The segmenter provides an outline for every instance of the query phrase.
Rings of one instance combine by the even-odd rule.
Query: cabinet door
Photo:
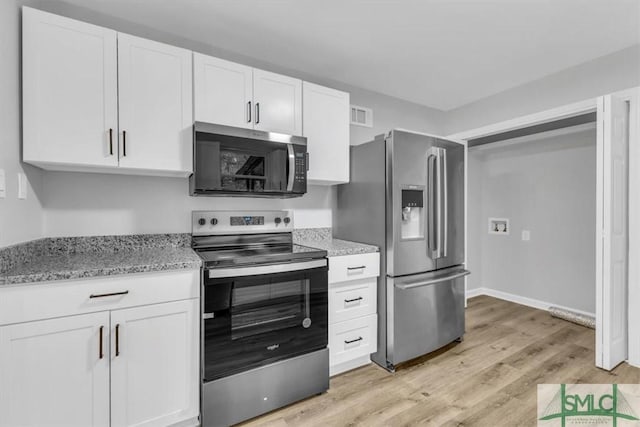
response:
[[[309,166],[308,179],[311,184],[334,184],[345,183],[349,181],[349,107],[349,93],[342,92],[303,81],[303,134],[308,140]]]
[[[253,75],[254,111],[254,128],[259,130],[296,135],[302,135],[302,84],[301,80],[261,70],[254,69]]]
[[[112,311],[111,316],[111,386],[112,426],[164,426],[197,417],[199,412],[199,332],[198,299],[187,300]]]
[[[135,169],[182,172],[186,176],[192,169],[192,68],[191,51],[152,41],[119,33],[118,40],[119,108],[120,132],[120,167]]]
[[[24,161],[47,168],[47,165],[117,166],[117,141],[109,139],[117,137],[117,67],[116,32],[111,30],[33,9],[24,6],[23,11],[23,157]]]
[[[109,312],[102,312],[12,325],[0,327],[0,426],[6,427],[27,426],[109,426],[109,342],[108,338]]]
[[[205,122],[253,129],[253,111],[252,107],[253,91],[253,69],[247,66],[200,54],[194,52],[194,98],[195,108],[194,113],[195,121]]]

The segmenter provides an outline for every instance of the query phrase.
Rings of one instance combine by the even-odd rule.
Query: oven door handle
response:
[[[322,259],[294,263],[280,264],[275,264],[258,266],[212,269],[208,269],[208,278],[225,278],[251,276],[289,272],[318,268],[327,266],[327,262],[326,257]]]

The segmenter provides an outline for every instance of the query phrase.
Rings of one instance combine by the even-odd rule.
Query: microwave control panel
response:
[[[294,156],[295,160],[294,177],[294,183],[293,187],[292,192],[297,193],[305,193],[307,188],[307,177],[308,161],[307,157],[306,146],[294,146]]]

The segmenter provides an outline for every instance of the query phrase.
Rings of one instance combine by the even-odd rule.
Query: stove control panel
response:
[[[242,234],[255,233],[291,232],[293,229],[293,211],[192,211],[192,235],[199,235]]]

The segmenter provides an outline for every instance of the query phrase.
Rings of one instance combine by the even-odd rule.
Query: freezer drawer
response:
[[[390,303],[387,307],[388,311],[387,320],[387,360],[392,366],[429,353],[463,336],[465,327],[464,298],[464,276],[470,272],[458,267],[436,272],[399,278],[387,278],[387,291]]]

